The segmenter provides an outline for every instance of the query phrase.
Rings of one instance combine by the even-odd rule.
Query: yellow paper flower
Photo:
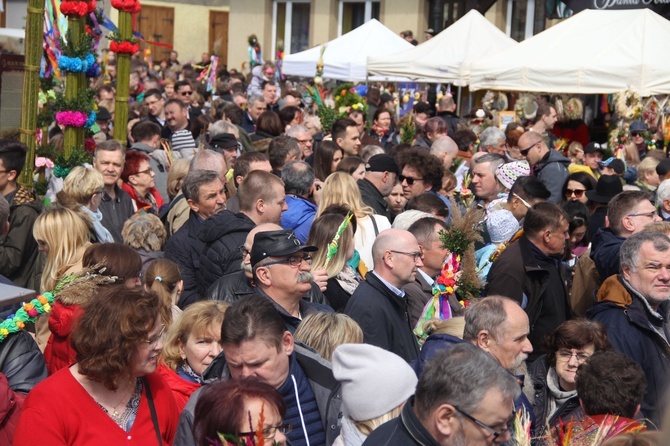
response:
[[[357,104],[353,104],[352,107],[355,111],[356,110],[359,108],[359,105]]]
[[[44,311],[46,313],[50,312],[51,309],[50,304],[47,303],[43,305]]]
[[[8,336],[9,332],[6,328],[0,328],[0,335],[4,337]]]

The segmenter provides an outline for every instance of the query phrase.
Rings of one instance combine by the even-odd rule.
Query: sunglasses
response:
[[[415,181],[420,181],[424,179],[422,178],[416,178],[408,177],[401,175],[399,175],[398,178],[400,183],[406,182],[409,186],[412,186],[413,185]]]
[[[643,133],[639,132],[631,132],[631,136],[633,137],[644,136]]]
[[[566,189],[565,195],[566,197],[570,197],[574,195],[577,198],[581,198],[584,194],[586,190],[584,189]]]
[[[522,149],[520,150],[520,154],[524,156],[527,156],[531,149],[541,143],[539,141],[532,144],[532,145],[524,149]]]

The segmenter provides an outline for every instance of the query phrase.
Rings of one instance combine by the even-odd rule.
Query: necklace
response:
[[[106,411],[115,422],[117,424],[122,427],[122,421],[128,401],[135,392],[137,384],[136,378],[134,381],[130,381],[127,388],[122,391],[118,390],[114,393],[119,392],[121,396],[117,399],[115,404],[108,403],[106,399],[102,398],[99,394],[93,397],[98,405]],[[122,411],[120,414],[118,409],[116,408],[122,405]]]

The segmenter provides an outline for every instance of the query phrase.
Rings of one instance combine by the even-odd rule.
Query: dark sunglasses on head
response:
[[[405,181],[406,181],[409,186],[412,186],[413,185],[415,181],[419,181],[424,179],[422,178],[416,178],[408,177],[401,175],[399,175],[398,178],[399,182],[402,183]]]

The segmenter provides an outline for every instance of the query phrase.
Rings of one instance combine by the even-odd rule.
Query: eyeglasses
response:
[[[285,435],[292,431],[292,425],[288,424],[281,424],[281,425],[270,427],[263,430],[262,433],[263,437],[267,439],[274,439],[277,431],[279,431]],[[257,432],[243,432],[238,434],[238,436],[243,437],[255,436]]]
[[[296,268],[300,266],[303,261],[309,265],[311,265],[312,261],[312,256],[306,254],[302,256],[298,255],[291,256],[287,258],[281,260],[269,262],[261,266],[265,267],[278,264],[289,264],[290,267]]]
[[[240,245],[239,250],[243,258],[250,254],[250,250],[248,250],[245,246],[241,246]]]
[[[524,206],[529,209],[532,208],[532,205],[530,204],[521,197],[515,193],[513,193],[513,196],[517,198],[517,199],[521,201]]]
[[[406,181],[409,186],[411,186],[413,185],[415,181],[420,181],[424,179],[422,178],[416,178],[408,177],[401,175],[399,175],[398,178],[400,183]]]
[[[149,345],[150,348],[155,348],[158,343],[161,339],[162,338],[165,331],[165,326],[163,323],[161,326],[161,330],[157,335],[150,339],[144,341],[145,343]]]
[[[566,197],[570,197],[574,195],[577,198],[581,198],[584,194],[586,190],[584,189],[566,189],[565,194]]]
[[[573,353],[573,351],[563,350],[559,350],[556,354],[557,359],[563,361],[568,362],[574,356],[579,363],[582,364],[586,362],[592,355],[585,353]]]
[[[524,149],[520,149],[520,154],[526,157],[531,149],[541,143],[539,141],[532,144],[532,145]]]
[[[453,405],[454,409],[462,415],[468,419],[473,422],[486,431],[489,435],[493,437],[492,440],[494,441],[508,432],[512,429],[512,423],[516,414],[512,410],[512,414],[505,424],[507,424],[503,428],[497,431],[486,424],[480,421],[469,414],[463,411],[457,406]]]
[[[652,219],[656,217],[658,214],[656,210],[652,210],[654,211],[651,211],[643,213],[639,213],[627,214],[628,217],[635,217],[640,216],[652,218]]]
[[[154,173],[153,172],[151,168],[149,168],[144,170],[136,172],[134,175],[146,174],[150,175]]]
[[[390,252],[398,254],[400,254],[412,257],[414,262],[415,262],[419,259],[423,259],[423,255],[424,256],[422,251],[414,252],[405,252],[393,250],[390,250]]]
[[[644,135],[640,132],[631,132],[631,136],[634,137],[642,136]]]

